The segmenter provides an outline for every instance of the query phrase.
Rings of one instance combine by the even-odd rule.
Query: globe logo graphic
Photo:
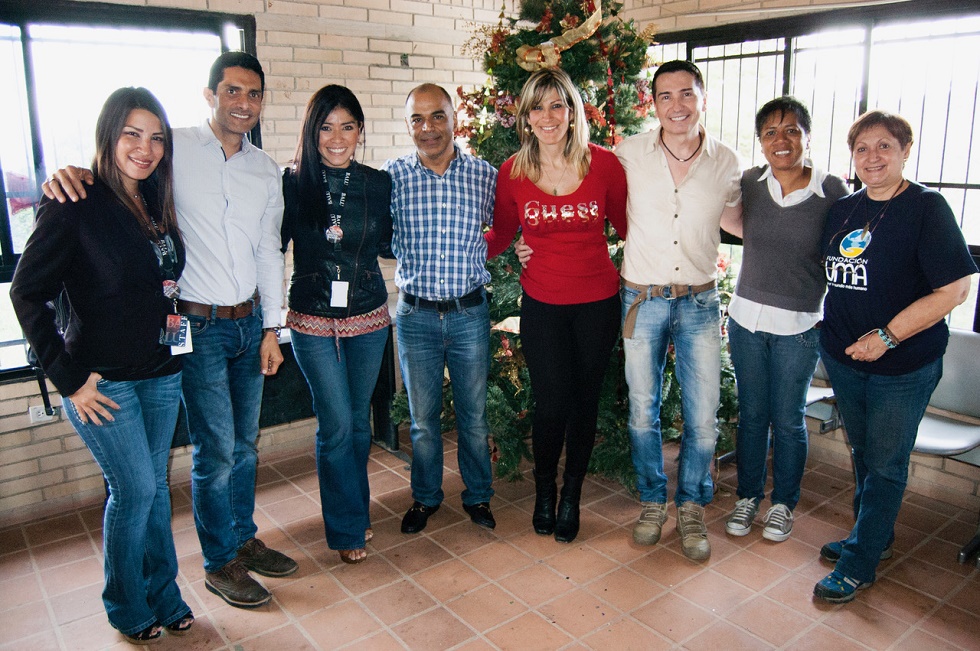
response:
[[[845,235],[840,244],[840,254],[847,258],[853,258],[861,255],[868,246],[871,240],[871,232],[866,233],[861,229],[857,229]]]

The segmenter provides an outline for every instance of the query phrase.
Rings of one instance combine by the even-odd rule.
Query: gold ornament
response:
[[[541,69],[557,67],[560,62],[560,52],[568,49],[572,46],[590,37],[595,33],[602,21],[601,8],[600,3],[596,3],[596,11],[578,27],[563,31],[561,35],[548,40],[536,46],[523,45],[516,49],[516,60],[518,65],[531,73]]]

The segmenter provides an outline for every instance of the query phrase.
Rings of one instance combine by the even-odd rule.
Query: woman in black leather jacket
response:
[[[349,88],[329,84],[315,93],[308,104],[293,166],[285,171],[283,182],[285,208],[282,231],[283,248],[293,241],[293,271],[289,291],[287,320],[295,356],[311,390],[317,419],[316,454],[323,517],[328,546],[346,563],[359,563],[366,558],[365,542],[372,536],[369,513],[370,491],[366,467],[371,442],[370,401],[378,376],[390,322],[385,283],[378,264],[378,256],[391,257],[390,175],[354,161],[354,154],[364,129],[364,115],[360,104]]]

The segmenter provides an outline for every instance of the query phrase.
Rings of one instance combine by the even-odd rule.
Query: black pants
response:
[[[537,475],[544,477],[556,474],[561,451],[566,446],[565,474],[570,477],[581,478],[585,476],[595,440],[599,397],[613,347],[619,335],[621,312],[619,294],[603,300],[583,304],[557,305],[536,301],[525,293],[522,300],[521,319],[521,344],[527,363],[535,405],[532,435],[532,447]]]

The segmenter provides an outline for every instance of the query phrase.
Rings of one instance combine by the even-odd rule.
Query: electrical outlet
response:
[[[29,414],[31,423],[33,424],[49,422],[53,421],[59,415],[57,406],[52,408],[54,414],[51,415],[47,414],[43,405],[38,405],[29,407]]]

